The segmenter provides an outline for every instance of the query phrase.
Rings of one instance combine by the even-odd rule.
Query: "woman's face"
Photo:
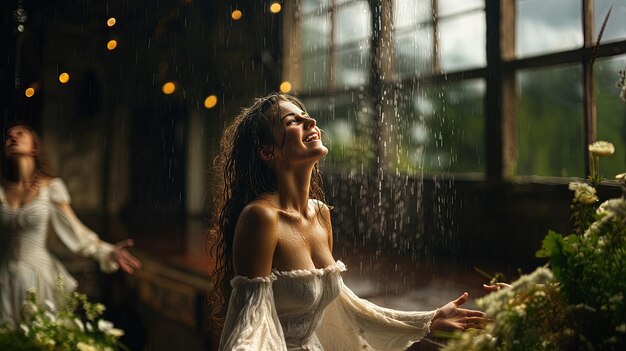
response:
[[[275,142],[274,156],[291,164],[316,162],[328,153],[328,149],[322,144],[320,129],[317,127],[315,119],[311,118],[306,112],[290,101],[280,100],[279,105],[280,109],[278,114],[279,120],[274,123],[273,133]]]
[[[22,126],[16,126],[9,129],[7,133],[7,138],[4,147],[4,152],[7,157],[16,156],[34,156],[35,152],[34,140],[33,136],[28,129]]]

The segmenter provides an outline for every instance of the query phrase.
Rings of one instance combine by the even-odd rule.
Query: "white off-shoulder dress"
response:
[[[114,272],[118,267],[117,263],[112,259],[110,254],[114,247],[110,244],[102,241],[75,217],[64,211],[59,204],[70,204],[70,197],[62,180],[54,177],[47,186],[41,188],[35,198],[23,207],[16,209],[9,208],[4,191],[0,185],[0,324],[7,322],[13,328],[19,324],[21,317],[20,311],[28,289],[34,289],[41,299],[55,300],[56,282],[59,273],[64,279],[65,289],[70,292],[76,288],[76,282],[58,260],[50,254],[46,246],[47,234],[51,229],[71,251],[97,260],[103,272]]]
[[[345,264],[338,260],[335,264],[323,269],[280,272],[275,270],[267,277],[250,278],[238,276],[230,281],[233,289],[220,342],[220,350],[320,350],[333,351],[356,350],[403,350],[424,337],[429,331],[430,323],[437,311],[419,312],[406,312],[383,308],[358,297],[343,283],[341,272],[346,270]]]

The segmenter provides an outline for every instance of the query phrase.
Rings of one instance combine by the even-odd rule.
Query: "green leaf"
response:
[[[536,257],[543,258],[550,258],[556,255],[562,255],[561,249],[563,245],[564,241],[562,235],[550,230],[544,239],[542,243],[542,248],[536,252]]]

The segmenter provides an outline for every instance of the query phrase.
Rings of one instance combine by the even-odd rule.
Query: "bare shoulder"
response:
[[[238,219],[236,226],[233,247],[233,255],[236,274],[251,277],[267,276],[271,273],[272,261],[278,240],[276,228],[278,220],[278,216],[276,210],[265,204],[258,202],[252,202],[244,207]]]
[[[246,236],[251,235],[256,237],[260,235],[263,236],[271,235],[274,231],[278,218],[276,210],[262,203],[256,202],[252,202],[245,206],[240,215],[237,222],[237,229],[243,229],[243,231],[239,230],[236,230],[236,235],[242,235]],[[248,231],[247,229],[256,229],[252,231]],[[252,233],[254,232],[260,232],[258,233]]]

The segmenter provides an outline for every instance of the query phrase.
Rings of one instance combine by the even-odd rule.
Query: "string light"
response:
[[[33,96],[34,96],[35,92],[35,89],[31,87],[30,87],[25,90],[25,96],[29,98]]]
[[[64,84],[68,83],[70,79],[70,75],[68,73],[64,72],[60,74],[58,79],[60,83]]]
[[[172,82],[166,82],[162,87],[162,92],[167,95],[173,94],[176,89],[176,85]]]
[[[204,100],[204,104],[205,108],[210,109],[216,106],[216,105],[218,101],[217,96],[213,95],[210,95]]]
[[[112,51],[116,49],[117,45],[117,41],[113,39],[107,42],[107,49],[110,51]]]
[[[281,92],[286,93],[290,92],[292,88],[291,82],[285,81],[281,83],[279,88]]]
[[[276,14],[280,12],[282,8],[282,6],[277,2],[270,4],[270,9],[271,13]]]
[[[241,19],[243,14],[242,11],[238,10],[234,10],[231,14],[231,16],[233,20],[237,20]]]
[[[107,20],[107,26],[109,27],[111,27],[115,26],[116,22],[116,19],[113,17],[112,17]]]

